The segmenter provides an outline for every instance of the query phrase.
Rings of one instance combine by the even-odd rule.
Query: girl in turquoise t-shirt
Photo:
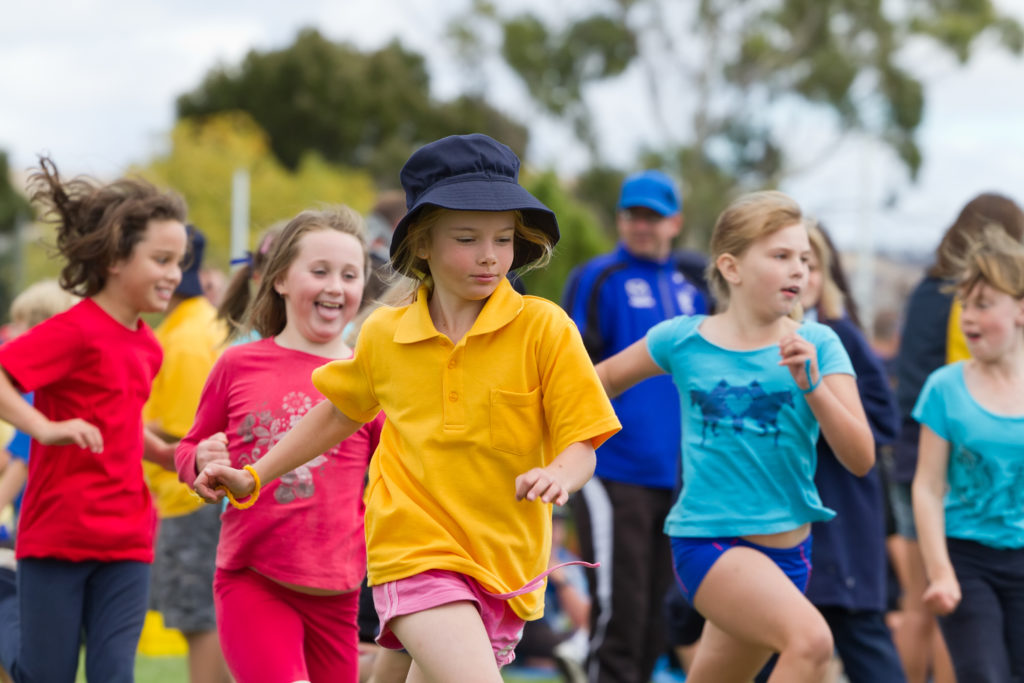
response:
[[[720,215],[711,238],[709,279],[722,310],[715,315],[676,318],[654,326],[646,337],[596,367],[602,382],[612,397],[648,377],[670,372],[680,393],[683,424],[683,489],[664,526],[672,541],[676,573],[684,594],[708,620],[687,681],[750,681],[774,652],[780,653],[771,681],[821,681],[834,649],[829,628],[817,609],[803,595],[810,569],[810,525],[835,515],[823,506],[813,482],[819,427],[842,463],[855,474],[864,475],[874,463],[874,441],[860,401],[850,362],[836,334],[822,324],[795,321],[801,290],[807,285],[810,245],[802,211],[793,200],[780,192],[759,192],[740,197]]]
[[[914,515],[929,584],[922,599],[937,614],[959,681],[1024,681],[1024,389],[1024,247],[1000,230],[988,229],[969,253],[957,288],[962,307],[961,324],[972,358],[940,368],[928,377],[912,414],[921,424],[918,464],[912,486]]]

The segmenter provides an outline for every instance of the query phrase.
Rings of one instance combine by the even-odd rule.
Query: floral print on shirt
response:
[[[293,391],[283,397],[279,412],[266,409],[248,413],[236,430],[247,450],[240,454],[238,463],[242,465],[252,465],[274,446],[316,403],[311,396],[301,391]],[[281,504],[287,504],[299,499],[310,499],[316,492],[314,473],[329,461],[328,456],[336,453],[337,446],[322,454],[282,476],[274,492],[274,500]]]

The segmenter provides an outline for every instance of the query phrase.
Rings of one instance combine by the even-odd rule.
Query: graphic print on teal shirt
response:
[[[734,386],[722,378],[710,391],[698,388],[690,388],[689,393],[691,402],[695,408],[699,410],[702,417],[701,446],[705,445],[709,427],[713,436],[717,436],[717,428],[720,423],[731,424],[734,432],[739,433],[744,430],[744,425],[749,422],[754,432],[763,435],[774,434],[774,446],[777,446],[781,430],[779,426],[779,412],[787,406],[794,407],[792,390],[783,390],[766,392],[757,380],[753,380],[746,385]]]
[[[680,537],[733,536],[788,531],[805,523],[830,519],[835,513],[823,505],[814,484],[818,423],[787,367],[779,365],[780,353],[777,344],[749,350],[734,350],[721,347],[705,339],[698,331],[706,316],[679,317],[654,326],[647,334],[647,347],[655,363],[670,374],[681,396],[683,489],[664,526],[667,534]],[[854,374],[848,357],[836,334],[826,326],[811,322],[802,324],[796,331],[815,346],[821,375]]]
[[[1024,548],[1024,415],[1008,416],[992,413],[973,398],[964,379],[964,361],[938,368],[928,377],[911,415],[949,444],[949,459],[947,471],[948,489],[944,499],[946,536],[978,542],[996,548]]]

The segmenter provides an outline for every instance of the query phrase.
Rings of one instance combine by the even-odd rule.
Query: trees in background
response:
[[[295,170],[307,151],[315,151],[328,162],[368,171],[381,187],[397,187],[399,170],[414,149],[437,138],[456,133],[483,132],[503,141],[522,155],[526,147],[527,128],[505,116],[481,98],[467,94],[451,101],[437,101],[430,94],[430,77],[423,57],[404,48],[396,39],[379,50],[362,52],[347,43],[330,41],[313,28],[300,31],[292,44],[280,50],[250,51],[240,64],[213,68],[196,89],[177,98],[178,119],[201,118],[215,113],[238,110],[247,112],[267,134],[270,148],[285,167]]]
[[[916,135],[924,112],[925,96],[918,65],[908,63],[907,50],[927,42],[965,63],[985,35],[1018,55],[1024,41],[1021,26],[998,10],[991,0],[903,0],[765,0],[757,3],[732,0],[614,0],[585,6],[584,13],[552,19],[555,12],[508,14],[498,0],[474,0],[474,12],[455,21],[450,34],[467,57],[466,68],[483,68],[479,53],[498,31],[501,59],[519,77],[539,111],[564,122],[590,152],[596,177],[585,171],[578,188],[610,216],[614,202],[602,141],[596,130],[595,88],[635,70],[646,85],[646,95],[636,102],[637,125],[654,129],[635,166],[660,166],[682,179],[690,233],[704,239],[721,207],[738,191],[776,187],[784,177],[808,169],[795,166],[793,151],[799,148],[809,168],[832,153],[843,136],[859,132],[882,142],[914,178],[922,162]],[[830,123],[832,138],[816,142],[805,126],[818,124],[823,116]]]
[[[240,63],[213,67],[196,87],[177,98],[178,121],[171,135],[170,151],[136,169],[187,196],[193,221],[209,235],[211,263],[227,265],[231,175],[239,167],[250,170],[253,232],[319,202],[344,202],[366,212],[377,190],[397,187],[399,168],[418,146],[448,134],[482,131],[510,145],[524,160],[523,183],[556,210],[564,238],[550,267],[525,278],[532,291],[557,299],[566,272],[578,262],[608,248],[613,238],[614,205],[624,173],[643,167],[660,167],[682,181],[689,243],[702,248],[718,211],[738,192],[775,186],[826,158],[851,134],[867,135],[883,143],[913,178],[922,162],[917,137],[927,96],[911,56],[925,47],[966,62],[984,38],[1018,54],[1024,41],[1022,27],[999,12],[992,0],[692,0],[606,0],[602,2],[552,4],[543,14],[515,13],[516,4],[492,0],[473,0],[471,12],[460,15],[436,41],[462,57],[464,94],[444,102],[432,96],[427,61],[395,40],[377,50],[361,51],[348,43],[331,41],[314,29],[301,30],[290,45],[277,50],[252,50]],[[646,133],[633,161],[612,163],[600,118],[600,96],[625,78],[645,84],[629,105],[637,112],[628,125]],[[586,167],[571,180],[534,167],[527,153],[530,129],[540,116],[555,122],[588,153]],[[496,67],[520,79],[531,106],[516,107],[522,122],[496,109],[494,87],[507,87],[508,79],[493,78]],[[5,225],[5,172],[0,175],[0,239]]]
[[[229,261],[232,178],[237,169],[248,170],[250,182],[250,221],[253,235],[277,221],[290,218],[301,210],[323,204],[344,203],[363,213],[369,211],[376,193],[372,178],[364,171],[326,162],[315,149],[304,150],[292,169],[283,165],[271,151],[271,139],[246,112],[231,111],[200,118],[180,120],[172,131],[169,152],[136,170],[160,185],[174,188],[183,194],[189,206],[189,220],[203,230],[208,242],[206,261],[212,265],[226,266]]]
[[[20,223],[29,221],[35,213],[22,193],[12,185],[7,152],[0,151],[0,320],[6,319],[10,304],[17,291],[24,283],[19,281],[19,274],[23,272],[24,264],[17,261],[23,256],[19,252],[17,229]]]

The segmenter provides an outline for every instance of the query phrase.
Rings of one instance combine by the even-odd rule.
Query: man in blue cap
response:
[[[670,546],[662,527],[673,502],[679,475],[681,430],[678,394],[669,375],[648,379],[612,401],[624,429],[598,449],[596,474],[572,501],[584,560],[601,562],[601,567],[589,573],[592,603],[588,681],[631,683],[649,680],[657,658],[666,651],[663,601],[673,573]],[[674,182],[662,172],[650,170],[634,174],[624,180],[617,209],[617,225],[620,241],[615,250],[579,266],[569,277],[562,304],[578,326],[594,362],[604,360],[642,338],[653,325],[675,316],[705,313],[708,305],[696,285],[683,275],[671,248],[682,227],[681,203]]]

